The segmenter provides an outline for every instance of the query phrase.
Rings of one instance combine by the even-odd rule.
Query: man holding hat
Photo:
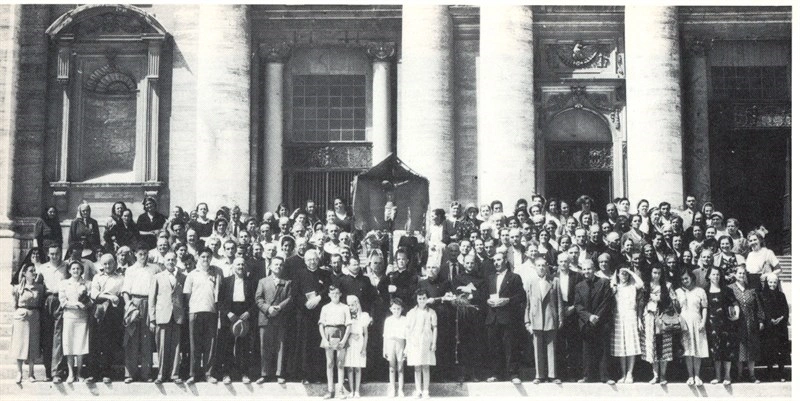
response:
[[[243,383],[248,384],[250,380],[247,373],[251,364],[251,351],[250,318],[255,315],[256,311],[255,295],[257,282],[246,276],[244,270],[245,260],[238,256],[233,263],[233,274],[223,279],[220,286],[219,297],[220,327],[219,335],[220,345],[220,354],[218,360],[220,371],[224,373],[223,383],[230,384],[232,375],[241,374]]]
[[[141,378],[146,381],[151,381],[150,372],[152,365],[152,334],[148,323],[148,299],[150,291],[150,285],[155,274],[160,271],[160,267],[147,263],[148,249],[146,245],[142,244],[136,250],[136,263],[126,269],[125,277],[121,292],[125,302],[125,314],[124,323],[126,327],[124,340],[125,354],[125,383],[132,383],[137,373],[141,373]]]

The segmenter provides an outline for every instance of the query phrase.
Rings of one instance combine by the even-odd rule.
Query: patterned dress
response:
[[[698,358],[708,358],[708,345],[705,330],[701,331],[701,328],[704,328],[702,320],[702,309],[708,306],[705,290],[695,287],[689,290],[681,288],[676,291],[681,310],[681,316],[687,324],[687,330],[683,332],[682,340],[684,351],[684,356],[690,356]]]
[[[730,362],[738,360],[738,343],[736,322],[732,321],[728,318],[728,308],[738,304],[730,288],[721,286],[720,291],[716,292],[707,291],[708,307],[708,318],[706,326],[709,349],[709,355],[713,361],[726,361]]]
[[[760,342],[759,324],[765,320],[764,310],[761,304],[761,300],[756,290],[749,288],[741,289],[736,283],[729,286],[733,291],[735,297],[741,308],[740,317],[737,321],[737,326],[739,342],[739,351],[738,360],[743,362],[748,361],[758,361],[761,355]]]
[[[666,292],[666,288],[661,286],[646,286],[644,294],[642,298],[642,310],[644,330],[642,330],[642,349],[643,353],[642,358],[651,364],[660,361],[669,361],[673,360],[673,335],[669,334],[665,335],[656,333],[656,325],[657,317],[668,309],[672,310],[672,306],[666,294],[662,294],[662,291]]]
[[[636,306],[637,296],[637,289],[634,284],[618,285],[616,292],[616,307],[614,315],[614,327],[612,345],[612,356],[619,357],[641,355],[640,335],[638,327],[638,319]]]

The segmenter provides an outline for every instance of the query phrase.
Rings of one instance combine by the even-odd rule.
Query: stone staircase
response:
[[[779,276],[780,280],[784,282],[791,282],[792,280],[791,271],[792,273],[792,259],[791,255],[777,256],[781,266],[781,272]]]

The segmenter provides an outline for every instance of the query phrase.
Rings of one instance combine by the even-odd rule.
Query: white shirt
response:
[[[234,282],[232,298],[232,302],[245,302],[243,279],[239,278],[238,276],[234,276]]]
[[[562,300],[566,302],[568,301],[569,291],[569,272],[566,273],[559,271],[559,285],[561,292]]]
[[[546,277],[539,277],[537,276],[539,287],[539,291],[541,295],[544,295],[545,293],[546,284],[547,282]]]
[[[497,274],[496,287],[496,292],[499,296],[500,289],[505,276],[507,273],[508,269],[506,269],[502,272]]]

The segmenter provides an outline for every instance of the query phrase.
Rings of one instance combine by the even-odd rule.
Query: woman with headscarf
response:
[[[76,243],[80,243],[83,249],[90,250],[93,254],[101,245],[100,240],[99,227],[97,221],[91,217],[91,208],[88,203],[84,203],[79,206],[77,218],[72,221],[69,232],[68,243],[71,245]]]
[[[62,246],[63,242],[63,239],[58,212],[55,206],[49,206],[35,223],[34,246],[44,250],[48,249],[50,245],[54,244]]]
[[[779,277],[772,272],[766,275],[766,285],[762,292],[762,299],[765,315],[765,327],[761,334],[762,344],[762,359],[767,367],[767,376],[773,380],[785,381],[783,369],[788,360],[790,353],[790,346],[788,330],[789,309],[785,294],[781,291]],[[773,376],[773,367],[776,363],[778,366],[777,377]]]
[[[153,249],[156,247],[158,232],[161,231],[166,223],[166,217],[157,210],[157,203],[154,197],[146,197],[143,201],[144,212],[137,219],[136,224],[140,231],[141,240],[149,249]]]
[[[114,225],[118,224],[121,220],[122,213],[128,208],[125,203],[120,201],[116,201],[112,206],[111,210],[111,214],[106,221],[105,226],[106,230],[111,229]]]
[[[715,210],[713,203],[709,202],[707,202],[702,205],[701,211],[704,217],[704,222],[705,226],[711,226],[712,224],[712,216]]]
[[[18,266],[14,271],[11,276],[11,285],[16,285],[20,283],[21,279],[24,274],[24,267],[28,265],[34,265],[38,272],[39,267],[46,261],[45,256],[40,248],[33,247],[29,250],[23,259]]]

